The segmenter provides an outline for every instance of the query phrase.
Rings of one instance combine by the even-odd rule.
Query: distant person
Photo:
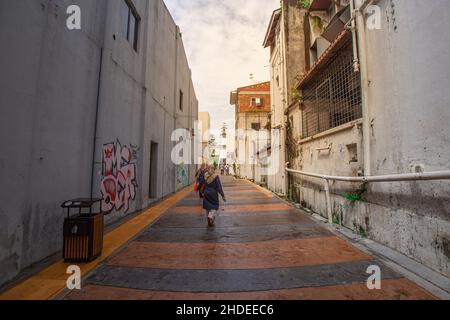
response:
[[[221,175],[223,176],[225,172],[225,168],[224,164],[221,164],[220,167]]]
[[[205,175],[205,187],[204,194],[203,207],[206,211],[208,222],[208,226],[210,227],[214,226],[215,222],[215,216],[220,206],[219,197],[219,193],[225,203],[226,201],[225,194],[224,194],[220,178],[215,172],[214,167],[209,167]]]
[[[230,168],[229,164],[226,164],[225,169],[227,177],[228,176],[230,175]]]

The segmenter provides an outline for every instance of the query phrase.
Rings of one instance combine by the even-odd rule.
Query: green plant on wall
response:
[[[299,0],[299,4],[300,8],[307,9],[309,9],[311,4],[311,1],[309,0]]]
[[[288,120],[286,124],[286,130],[287,134],[286,139],[286,144],[289,161],[293,160],[299,156],[298,144],[298,140],[294,137],[294,130],[292,121]]]
[[[323,33],[324,29],[324,25],[323,21],[320,17],[316,16],[313,16],[312,19],[312,24],[314,29],[316,33],[321,34]]]
[[[299,102],[301,99],[301,95],[297,88],[292,87],[291,90],[291,98],[293,102]]]
[[[355,231],[357,234],[363,238],[368,238],[368,234],[366,230],[363,227],[359,226]]]
[[[347,193],[344,194],[344,196],[347,200],[353,204],[354,203],[361,201],[363,201],[363,196],[364,194],[367,190],[367,183],[365,182],[361,184],[355,192]]]

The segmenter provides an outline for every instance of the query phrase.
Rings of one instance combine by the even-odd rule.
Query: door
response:
[[[155,199],[158,197],[157,192],[157,183],[158,177],[157,173],[158,167],[158,144],[154,142],[151,143],[150,163],[150,167],[149,186],[149,198],[151,199]]]

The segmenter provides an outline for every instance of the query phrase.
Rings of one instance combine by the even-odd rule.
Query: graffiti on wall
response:
[[[184,163],[180,163],[182,164],[177,165],[177,187],[180,188],[187,186],[189,183],[188,171],[187,167]]]
[[[114,210],[118,211],[123,209],[126,213],[129,210],[130,202],[135,200],[138,186],[136,178],[136,162],[138,155],[138,148],[133,146],[122,146],[118,139],[116,143],[111,143],[103,145],[103,150],[101,192],[103,200],[102,207],[103,212],[108,213]]]

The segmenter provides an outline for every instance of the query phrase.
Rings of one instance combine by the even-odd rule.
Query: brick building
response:
[[[266,150],[270,142],[270,137],[269,133],[270,125],[271,100],[270,95],[270,82],[262,82],[239,88],[235,91],[231,92],[230,103],[236,106],[236,143],[237,175],[243,178],[249,179],[261,184],[267,183],[267,178],[264,173],[264,164],[260,155],[260,151]]]

